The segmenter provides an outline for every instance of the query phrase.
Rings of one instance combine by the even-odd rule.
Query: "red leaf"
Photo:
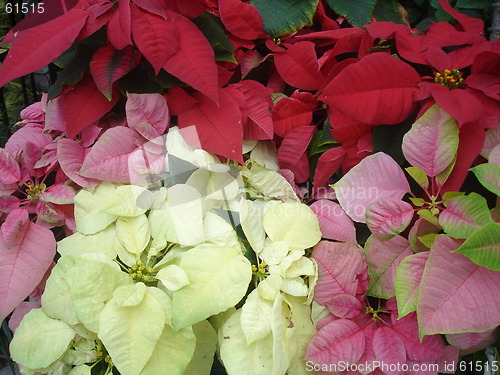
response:
[[[162,67],[168,72],[207,96],[218,103],[218,72],[213,50],[210,44],[204,35],[193,22],[172,12],[166,11],[167,20],[174,19],[174,24],[178,31],[178,41],[179,49],[173,54]]]
[[[135,43],[140,51],[151,64],[157,74],[167,61],[171,57],[178,51],[181,40],[178,30],[175,26],[175,20],[178,16],[171,12],[166,12],[167,20],[161,17],[143,10],[134,5],[131,6],[132,22],[132,35]]]
[[[56,253],[56,243],[53,233],[48,229],[28,221],[20,226],[16,236],[10,244],[5,244],[2,239],[3,235],[0,235],[0,254],[2,261],[0,264],[0,320],[2,320],[33,291],[43,278],[45,271],[49,268]],[[4,229],[2,225],[2,233]]]
[[[168,108],[165,98],[161,95],[156,93],[148,94],[137,94],[129,93],[128,96],[126,106],[126,114],[129,127],[134,128],[137,124],[145,122],[152,126],[156,131],[158,135],[162,135],[168,127],[170,119]]]
[[[166,94],[168,106],[171,115],[176,116],[183,112],[188,110],[194,106],[198,101],[191,96],[181,87],[176,86],[170,89],[169,89],[167,94]]]
[[[248,119],[247,123],[244,127],[244,139],[254,139],[259,140],[272,139],[273,135],[273,123],[270,111],[272,104],[270,96],[266,88],[259,82],[251,80],[244,80],[233,86],[244,95],[246,103],[246,107],[248,114]]]
[[[179,127],[185,131],[181,132],[187,142],[194,146],[200,146],[206,151],[226,157],[243,163],[242,148],[243,131],[241,123],[241,113],[238,104],[223,90],[219,91],[220,102],[219,106],[207,97],[195,92],[194,97],[198,103],[178,116]],[[188,128],[194,126],[196,131],[192,132]]]
[[[290,131],[297,127],[309,125],[312,120],[312,112],[308,105],[294,98],[283,98],[274,105],[272,112],[272,117],[274,125],[274,132],[281,137],[285,137]]]
[[[385,53],[375,53],[365,57],[358,62],[348,66],[330,82],[324,90],[320,99],[330,106],[361,122],[372,125],[381,124],[396,124],[405,119],[411,112],[413,108],[413,95],[421,78],[411,66],[396,58]]]
[[[164,8],[155,0],[132,0],[137,6],[153,14],[155,14],[163,18],[166,18]]]
[[[398,370],[397,365],[406,362],[406,350],[404,341],[391,327],[385,326],[381,326],[374,332],[373,339],[373,348],[376,359],[382,363],[388,364],[389,368],[383,371],[385,375],[395,375],[404,374],[404,371]]]
[[[289,169],[294,173],[296,182],[299,183],[305,182],[309,176],[309,163],[304,169],[304,162],[301,163],[301,160],[306,151],[315,129],[313,126],[300,126],[287,133],[287,134],[280,147],[278,150],[278,161],[281,168]]]
[[[340,168],[343,158],[345,151],[342,147],[336,147],[331,149],[330,149],[323,153],[318,160],[317,166],[314,174],[313,183],[315,189],[318,189],[325,185],[329,178]]]
[[[239,38],[247,40],[252,40],[266,37],[262,18],[256,7],[238,0],[219,0],[219,11],[222,22],[228,31]]]
[[[0,87],[6,83],[14,79],[32,72],[50,63],[71,46],[85,23],[88,14],[82,10],[76,8],[62,16],[33,28],[21,31],[17,35],[12,42],[12,46],[0,69]]]
[[[114,10],[107,24],[107,35],[108,39],[113,46],[118,50],[120,50],[132,44],[131,37],[131,19],[130,0],[121,0],[119,3],[118,8]]]
[[[176,12],[182,15],[191,19],[197,18],[205,10],[207,0],[185,1],[187,0],[158,0],[164,9],[168,9]]]
[[[118,51],[111,45],[106,45],[95,52],[90,63],[90,71],[98,88],[107,99],[111,101],[112,90],[112,86],[115,81],[130,71],[136,66],[140,59],[140,53],[130,46]]]
[[[95,4],[90,7],[86,9],[88,16],[86,23],[79,35],[79,39],[85,39],[93,34],[103,26],[108,23],[111,16],[113,12],[109,10],[116,4],[113,2],[105,2],[101,1],[101,3]]]
[[[457,20],[464,30],[472,34],[482,34],[484,30],[484,23],[482,19],[471,17],[461,13],[454,9],[452,7],[447,0],[438,0],[439,4],[443,9],[445,11],[450,15]]]
[[[7,185],[17,183],[21,178],[21,172],[18,164],[9,152],[2,148],[0,148],[0,183]]]
[[[118,92],[113,95],[112,101],[108,101],[101,93],[94,83],[90,76],[87,76],[76,85],[64,96],[62,108],[63,114],[67,129],[66,130],[67,135],[70,139],[74,137],[85,128],[102,117],[113,108],[119,98]]]
[[[449,191],[459,191],[468,173],[473,161],[480,153],[484,143],[485,137],[485,133],[483,129],[475,123],[468,123],[461,127],[459,134],[459,143],[456,162],[452,172],[447,180],[444,184],[441,193]]]
[[[315,43],[308,41],[302,41],[289,46],[285,52],[277,52],[275,55],[275,63],[278,71],[285,82],[290,85],[305,90],[317,90],[321,85],[324,79],[323,75],[319,71],[318,61],[315,50]]]

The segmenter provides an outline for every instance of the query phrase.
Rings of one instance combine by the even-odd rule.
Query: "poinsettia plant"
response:
[[[363,13],[340,1],[144,0],[82,0],[26,16],[1,42],[9,49],[0,69],[0,85],[52,62],[58,67],[57,78],[43,99],[21,112],[20,128],[0,151],[0,255],[0,319],[8,318],[15,335],[10,352],[24,373],[87,374],[210,373],[214,354],[229,374],[382,373],[386,374],[456,372],[459,356],[485,348],[498,338],[499,232],[499,76],[500,43],[485,39],[483,21],[458,12],[444,0],[439,0],[440,12],[455,20],[435,22],[424,30],[412,29],[399,6],[381,0],[367,2]]]

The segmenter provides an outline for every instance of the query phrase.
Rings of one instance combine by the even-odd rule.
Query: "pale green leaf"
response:
[[[187,275],[185,271],[174,263],[163,268],[157,273],[156,278],[160,280],[163,285],[170,291],[176,291],[189,284],[189,280]]]
[[[220,313],[239,302],[246,292],[251,278],[251,264],[241,253],[230,248],[208,244],[197,246],[184,254],[180,260],[179,265],[186,273],[190,283],[173,294],[173,318],[175,330],[192,325],[212,315]]]
[[[265,237],[266,239],[264,228],[262,222],[262,214],[260,210],[252,201],[242,198],[240,201],[240,216],[241,226],[244,233],[247,239],[251,246],[257,254],[261,252],[264,246]]]
[[[283,282],[283,278],[278,274],[271,274],[265,279],[260,282],[257,288],[260,296],[265,299],[274,301],[280,291]]]
[[[241,309],[230,316],[219,331],[219,337],[220,357],[228,374],[235,375],[267,375],[272,374],[273,360],[273,339],[271,334],[260,340],[247,345],[245,336],[242,330],[241,323]]]
[[[241,326],[248,345],[267,336],[271,331],[271,323],[273,307],[273,302],[262,298],[259,294],[257,289],[254,289],[247,297],[245,303],[241,309]]]
[[[474,173],[481,184],[496,195],[500,195],[500,165],[498,164],[484,163],[470,169]]]
[[[242,172],[247,179],[247,181],[257,192],[266,197],[280,199],[284,201],[299,201],[292,187],[282,175],[274,171],[269,170],[265,170],[255,173],[251,171]]]
[[[273,362],[272,375],[284,375],[288,369],[289,361],[287,354],[285,340],[286,342],[285,330],[289,323],[290,315],[290,310],[287,304],[284,303],[283,295],[279,294],[273,304],[271,318],[271,326],[273,341]]]
[[[71,298],[71,288],[65,278],[72,272],[75,263],[71,257],[61,257],[54,268],[53,268],[49,277],[46,282],[45,289],[41,299],[44,312],[49,316],[56,319],[59,319],[71,325],[74,325],[80,323]]]
[[[135,254],[140,254],[145,249],[149,242],[150,238],[150,228],[148,218],[143,214],[132,217],[121,217],[116,220],[116,233],[119,241],[125,248],[128,251]]]
[[[465,255],[475,263],[495,271],[500,271],[500,223],[490,223],[479,229],[470,236],[458,249],[452,252],[459,253]]]
[[[210,211],[206,213],[203,222],[206,242],[214,244],[234,248],[235,250],[240,248],[240,243],[237,236],[236,232],[232,226],[223,218],[217,214]]]
[[[62,356],[68,348],[75,335],[75,331],[67,324],[60,320],[53,319],[47,316],[42,309],[33,309],[24,317],[16,331],[13,339],[10,345],[10,353],[14,361],[26,367],[33,369],[40,369],[48,367]]]
[[[275,206],[264,212],[263,219],[263,223],[265,231],[273,242],[282,241],[288,242],[291,250],[302,250],[316,245],[321,238],[321,232],[319,228],[318,219],[312,210],[307,206],[303,204],[291,202],[287,202]]]
[[[133,282],[130,276],[122,272],[117,264],[111,261],[107,256],[97,253],[88,253],[80,256],[72,256],[74,263],[72,270],[65,276],[70,288],[71,298],[78,318],[88,330],[95,332],[99,332],[99,315],[106,304],[112,298],[114,290],[118,287],[122,285],[132,284]]]
[[[304,280],[300,276],[295,278],[285,278],[281,285],[281,289],[283,292],[295,297],[307,296],[309,291],[307,286]]]
[[[410,176],[425,190],[429,187],[429,182],[428,178],[426,174],[421,168],[415,167],[407,167],[405,169]]]
[[[155,349],[158,341],[165,327],[165,315],[159,301],[151,294],[146,292],[141,302],[135,306],[120,306],[115,299],[111,299],[106,305],[99,317],[100,329],[98,333],[99,338],[103,343],[107,350],[114,364],[122,375],[135,375],[139,374],[148,361]]]
[[[155,199],[155,194],[144,187],[135,185],[123,185],[117,187],[113,195],[108,197],[108,201],[107,204],[103,210],[104,213],[120,216],[133,217],[144,214],[149,209],[150,209]]]
[[[196,345],[196,338],[191,327],[184,328],[174,333],[171,327],[166,324],[151,356],[139,375],[157,375],[161,374],[176,375],[183,375],[194,353]]]
[[[283,260],[289,253],[289,243],[286,241],[280,241],[274,242],[269,238],[265,238],[265,244],[262,251],[260,252],[259,257],[261,259],[268,265],[276,265],[280,264]]]
[[[196,188],[204,200],[223,201],[229,201],[235,198],[239,191],[240,185],[242,182],[241,177],[238,170],[232,170],[230,165],[222,164],[213,164],[207,167],[199,169],[192,174],[186,183],[187,184]]]
[[[277,37],[293,33],[307,25],[312,25],[315,12],[318,4],[318,0],[273,0],[272,2],[264,0],[251,0],[251,4],[257,8],[263,19],[265,32],[272,37]]]
[[[185,371],[184,375],[209,375],[211,371],[217,344],[217,333],[207,319],[196,324],[192,328],[196,338],[196,347],[192,358]]]
[[[68,255],[77,255],[89,252],[95,252],[107,255],[110,259],[114,259],[117,254],[115,245],[116,237],[116,232],[115,225],[110,225],[103,230],[91,235],[87,235],[77,232],[59,241],[57,245],[57,250],[59,254],[63,256]]]
[[[147,288],[145,284],[141,282],[133,284],[118,287],[113,293],[113,300],[120,306],[137,306],[143,299],[145,295]]]
[[[83,364],[75,367],[70,371],[68,375],[91,375],[91,369],[93,368],[87,365]]]
[[[289,278],[293,278],[301,276],[312,276],[316,275],[316,268],[314,264],[314,261],[309,258],[302,257],[295,261],[286,269],[285,273],[285,277]]]
[[[289,362],[288,375],[307,375],[312,372],[307,371],[305,357],[307,345],[312,338],[316,334],[316,330],[311,318],[311,306],[305,302],[305,298],[301,297],[295,297],[284,295],[283,298],[289,306],[291,311],[290,318],[291,322],[286,328],[285,334],[286,344],[286,349]]]
[[[102,183],[96,187],[94,193],[92,193],[86,190],[82,190],[74,197],[74,212],[76,228],[77,231],[83,234],[94,234],[106,228],[106,227],[117,219],[117,215],[103,213],[103,209],[109,204],[109,200],[114,194],[115,190],[115,185],[107,183]]]

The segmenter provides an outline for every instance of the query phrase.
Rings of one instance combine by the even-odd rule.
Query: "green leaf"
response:
[[[200,16],[193,20],[193,21],[203,33],[213,48],[215,53],[215,61],[225,61],[237,63],[234,57],[234,49],[225,31],[220,19],[204,11]]]
[[[470,169],[474,173],[481,184],[496,195],[500,195],[500,165],[496,164],[487,163],[476,166]]]
[[[430,248],[432,245],[435,239],[438,234],[436,233],[430,233],[423,236],[418,237],[419,241],[423,244],[428,248]]]
[[[190,283],[173,294],[173,316],[174,330],[178,330],[196,323],[211,316],[219,313],[235,305],[242,299],[246,292],[251,279],[251,264],[241,253],[230,248],[206,244],[202,244],[186,252],[182,257],[178,265],[185,271]]]
[[[324,153],[326,151],[339,144],[339,143],[334,140],[330,132],[330,127],[329,120],[326,120],[321,130],[315,132],[308,147],[309,156],[312,156]]]
[[[395,23],[404,24],[408,24],[405,18],[406,10],[395,0],[378,0],[375,7],[372,15],[376,18],[377,22],[387,21]]]
[[[142,375],[156,375],[160,374],[179,375],[183,375],[194,353],[196,345],[196,338],[191,327],[185,328],[174,333],[171,327],[166,325],[149,360],[140,373]]]
[[[326,0],[331,9],[340,15],[346,18],[352,26],[357,27],[361,27],[369,23],[376,4],[376,0]]]
[[[468,195],[458,196],[450,201],[447,207],[439,216],[439,223],[447,234],[452,237],[462,239],[470,236],[481,227],[493,221],[490,214],[486,199],[476,193],[471,193]]]
[[[257,8],[262,17],[264,25],[265,32],[269,35],[274,38],[284,35],[290,34],[302,28],[307,25],[312,25],[315,12],[318,4],[318,0],[275,0],[271,1],[265,0],[252,0],[250,4]]]
[[[33,369],[40,369],[48,367],[62,356],[75,336],[75,331],[65,322],[48,317],[42,309],[33,309],[24,317],[16,331],[13,339],[10,345],[10,352],[13,360],[23,366]]]
[[[429,186],[429,181],[427,176],[425,172],[421,169],[417,167],[407,167],[405,169],[408,174],[425,190],[427,190]]]
[[[465,255],[475,263],[479,265],[484,266],[495,271],[500,271],[500,223],[491,223],[486,225],[472,234],[458,249],[452,252],[459,253]]]
[[[122,375],[136,375],[140,373],[153,353],[165,327],[165,315],[162,307],[159,301],[150,293],[146,292],[141,302],[135,306],[121,306],[114,297],[106,305],[99,317],[100,329],[97,335],[106,348],[114,364]]]
[[[266,210],[263,216],[263,222],[264,228],[269,237],[273,242],[286,241],[289,245],[290,251],[297,250],[303,250],[317,244],[321,238],[321,234],[317,218],[313,211],[306,205],[300,203],[290,202],[286,202],[274,206]]]
[[[417,207],[420,207],[424,205],[425,204],[425,200],[422,198],[417,198],[409,197],[410,201]]]
[[[437,226],[439,225],[438,220],[438,218],[428,209],[422,209],[418,211],[416,213],[429,222]]]
[[[208,321],[204,320],[196,324],[192,328],[196,338],[196,348],[189,364],[185,371],[184,375],[206,375],[210,374],[217,344],[217,333]]]

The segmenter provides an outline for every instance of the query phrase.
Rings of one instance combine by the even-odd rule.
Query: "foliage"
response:
[[[20,128],[0,151],[0,192],[1,230],[0,314],[16,332],[10,348],[12,357],[28,373],[111,374],[210,373],[215,352],[229,374],[304,374],[312,370],[338,373],[330,364],[380,364],[362,373],[398,373],[380,365],[436,364],[441,372],[457,371],[443,365],[492,344],[498,335],[499,316],[499,206],[500,118],[498,82],[499,43],[485,40],[483,20],[460,13],[444,0],[435,4],[437,18],[450,17],[421,31],[409,27],[398,4],[381,1],[364,4],[365,15],[339,1],[278,1],[271,7],[264,1],[81,0],[74,6],[43,16],[31,13],[3,39],[9,50],[0,69],[0,86],[53,61],[62,69],[47,95],[21,112]],[[480,8],[476,3],[458,2],[463,8]]]

